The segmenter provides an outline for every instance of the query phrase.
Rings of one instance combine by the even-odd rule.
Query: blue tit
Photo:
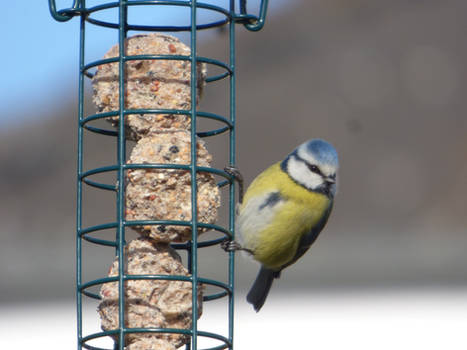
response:
[[[314,139],[304,143],[298,147],[282,161],[273,165],[260,174],[249,186],[240,205],[236,223],[237,231],[240,236],[241,249],[250,253],[262,266],[252,287],[247,296],[247,301],[253,305],[254,309],[258,312],[264,304],[274,279],[279,278],[282,270],[297,261],[310,247],[324,227],[332,210],[334,196],[336,192],[338,163],[337,153],[332,145],[322,139]]]

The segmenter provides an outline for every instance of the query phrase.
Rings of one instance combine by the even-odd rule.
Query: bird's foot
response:
[[[237,168],[233,166],[228,166],[224,168],[224,171],[231,176],[236,180],[239,186],[239,203],[243,203],[244,189],[244,180],[242,175],[238,169],[239,168]]]
[[[221,248],[225,250],[226,252],[239,251],[239,250],[248,252],[249,254],[253,254],[253,251],[249,250],[251,249],[244,248],[237,242],[233,240],[229,241],[223,241],[221,244]]]

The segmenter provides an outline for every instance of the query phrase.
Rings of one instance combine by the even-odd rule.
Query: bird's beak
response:
[[[335,179],[330,177],[326,177],[324,180],[329,184],[333,184],[337,182],[336,181]]]

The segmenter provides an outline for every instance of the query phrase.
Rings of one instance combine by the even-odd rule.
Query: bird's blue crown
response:
[[[321,139],[313,139],[299,146],[299,148],[303,148],[304,152],[311,154],[315,159],[321,163],[331,165],[329,166],[338,167],[338,157],[337,152],[333,146],[329,143]]]

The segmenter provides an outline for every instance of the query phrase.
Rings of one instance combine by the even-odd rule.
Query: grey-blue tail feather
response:
[[[269,292],[272,285],[274,279],[280,277],[280,271],[275,271],[262,267],[261,268],[256,279],[251,288],[247,296],[247,301],[252,304],[256,312],[258,312],[264,304]]]

